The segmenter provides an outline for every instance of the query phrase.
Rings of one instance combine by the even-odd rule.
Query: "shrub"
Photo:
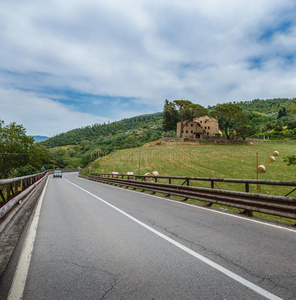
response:
[[[287,128],[288,129],[296,129],[296,120],[293,121],[288,123]]]
[[[296,155],[289,155],[291,156],[287,156],[283,158],[283,160],[288,166],[292,165],[296,165]]]

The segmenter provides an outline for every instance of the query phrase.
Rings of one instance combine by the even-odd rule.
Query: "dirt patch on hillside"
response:
[[[196,146],[201,146],[200,141],[192,142],[193,141],[184,142],[183,139],[170,138],[164,138],[166,139],[161,139],[156,141],[147,143],[143,145],[143,147],[158,146],[170,146],[168,147],[175,145],[179,145]]]

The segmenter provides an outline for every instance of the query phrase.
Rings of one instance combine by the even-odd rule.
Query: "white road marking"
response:
[[[23,246],[21,254],[13,280],[12,285],[9,292],[8,300],[17,300],[22,299],[25,286],[29,268],[32,254],[36,235],[38,223],[40,215],[40,212],[48,182],[48,177],[46,183],[41,195],[30,227]]]
[[[169,237],[156,230],[137,219],[120,209],[101,198],[88,191],[66,179],[66,181],[78,188],[116,210],[127,217],[143,227],[157,235],[172,244],[184,251],[203,262],[215,269],[243,285],[247,287],[270,300],[279,300],[283,299],[275,295],[258,286],[238,275],[201,255],[187,247],[181,244]]]

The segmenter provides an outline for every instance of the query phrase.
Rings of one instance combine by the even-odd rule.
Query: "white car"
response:
[[[60,170],[56,170],[55,172],[54,170],[53,177],[53,178],[58,177],[62,178],[62,172]]]

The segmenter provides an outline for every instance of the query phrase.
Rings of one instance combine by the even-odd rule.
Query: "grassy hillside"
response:
[[[266,173],[259,173],[259,179],[266,180],[296,181],[296,166],[288,166],[283,162],[282,158],[287,155],[295,154],[295,148],[296,144],[281,144],[269,142],[251,146],[243,145],[226,145],[204,144],[177,144],[173,142],[155,142],[146,144],[141,150],[141,165],[140,174],[142,175],[148,172],[158,171],[160,175],[179,176],[227,178],[250,179],[256,179],[257,174],[256,169],[256,154],[258,151],[258,162],[266,167]],[[134,148],[117,151],[110,155],[101,158],[99,162],[96,160],[92,165],[93,167],[92,172],[110,173],[114,171],[124,174],[131,171],[138,175],[139,161],[139,148]],[[250,186],[250,192],[271,194],[283,196],[292,190],[292,187],[263,186],[259,187],[255,186]],[[234,184],[218,183],[219,188],[224,189],[230,189],[244,191],[244,185],[239,186]],[[276,149],[281,155],[272,163],[267,160],[271,156]],[[210,182],[198,182],[198,186],[210,187]],[[295,192],[290,195],[296,197]]]
[[[50,149],[52,160],[48,167],[55,168],[70,168],[85,167],[100,155],[104,156],[121,149],[128,149],[137,147],[141,144],[158,140],[163,136],[163,113],[158,113],[138,116],[106,124],[96,124],[71,130],[65,133],[62,133],[40,143]],[[249,124],[254,130],[255,134],[253,137],[261,138],[280,139],[296,139],[296,115],[293,110],[296,110],[296,99],[274,99],[272,100],[257,100],[235,103],[244,109],[248,114],[250,120]],[[284,116],[279,118],[279,111],[283,111],[285,107]],[[176,132],[170,132],[170,135],[176,135]]]

